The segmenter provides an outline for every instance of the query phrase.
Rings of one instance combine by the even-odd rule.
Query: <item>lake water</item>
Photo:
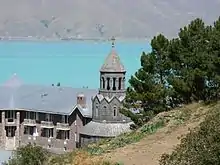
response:
[[[54,83],[60,82],[62,86],[70,86],[80,88],[87,85],[90,88],[99,88],[99,70],[111,49],[111,44],[102,42],[98,43],[90,42],[81,42],[83,41],[75,42],[50,42],[10,41],[2,41],[0,44],[0,84],[3,83],[11,77],[14,73],[26,84],[35,84],[50,85]],[[127,81],[133,73],[140,67],[140,58],[142,51],[149,51],[151,46],[146,42],[120,42],[115,45],[122,62],[125,66],[127,70]]]

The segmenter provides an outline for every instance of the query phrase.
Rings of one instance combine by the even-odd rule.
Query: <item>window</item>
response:
[[[46,114],[45,119],[45,121],[52,121],[52,115],[50,114]]]
[[[105,80],[103,76],[102,79],[102,88],[105,89]]]
[[[110,78],[107,78],[107,90],[110,90]]]
[[[69,131],[65,130],[61,130],[59,131],[58,131],[57,135],[57,139],[60,139],[64,140],[69,139]]]
[[[41,134],[42,137],[48,137],[46,138],[53,137],[53,129],[51,128],[43,128]]]
[[[6,110],[5,117],[5,118],[10,119],[15,119],[16,118],[16,114],[15,111],[9,110],[7,112]]]
[[[113,116],[116,117],[117,115],[117,107],[114,107],[113,112]]]
[[[95,116],[98,117],[99,116],[99,112],[98,107],[96,104],[95,112]]]
[[[121,86],[122,78],[119,78],[118,90],[121,90]]]
[[[25,126],[24,127],[24,134],[30,135],[34,135],[33,134],[35,130],[35,127]]]
[[[62,123],[68,123],[68,116],[66,115],[62,115]]]
[[[105,112],[107,108],[107,107],[105,105],[103,108]]]
[[[69,131],[64,131],[64,139],[69,139]]]
[[[115,92],[116,88],[116,78],[113,78],[113,89]]]
[[[29,112],[29,111],[25,113],[25,118],[27,119],[31,119],[36,120],[37,118],[37,113],[35,112]]]
[[[53,137],[53,129],[51,129],[45,128],[45,137],[49,137],[47,138],[52,137]]]

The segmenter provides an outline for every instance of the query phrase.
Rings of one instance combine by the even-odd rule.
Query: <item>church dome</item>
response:
[[[105,61],[100,70],[100,72],[126,72],[126,71],[123,64],[121,62],[119,56],[116,51],[114,45],[114,39],[111,40],[113,40],[112,45],[112,49],[111,51],[105,60]]]

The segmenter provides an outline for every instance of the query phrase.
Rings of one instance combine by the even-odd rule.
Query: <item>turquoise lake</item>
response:
[[[24,84],[36,84],[49,85],[60,82],[62,86],[69,86],[79,88],[86,86],[90,88],[99,88],[99,70],[111,49],[111,43],[99,42],[101,43],[76,41],[77,42],[45,42],[15,41],[2,41],[0,44],[0,84],[1,84],[8,80],[15,72]],[[149,44],[146,42],[120,42],[116,44],[116,49],[123,64],[124,64],[127,71],[127,81],[130,77],[140,66],[140,56],[143,51],[149,52],[150,48]]]

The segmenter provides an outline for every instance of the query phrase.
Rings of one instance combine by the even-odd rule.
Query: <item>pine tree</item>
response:
[[[166,109],[167,80],[168,75],[170,70],[169,65],[170,67],[168,60],[168,49],[169,41],[164,36],[160,34],[152,39],[151,44],[152,48],[152,52],[147,54],[146,55],[143,51],[141,58],[141,67],[129,81],[130,85],[130,86],[127,91],[127,100],[128,102],[137,101],[141,101],[142,105],[145,110],[152,110],[156,112],[154,113],[157,113]]]
[[[172,75],[169,82],[177,93],[182,96],[182,99],[187,103],[193,100],[205,100],[205,94],[207,83],[207,77],[208,73],[207,73],[211,58],[207,48],[207,43],[209,39],[209,31],[201,19],[197,19],[192,21],[188,26],[183,27],[180,31],[177,39],[173,39],[170,43],[169,57],[171,61],[173,74]]]

